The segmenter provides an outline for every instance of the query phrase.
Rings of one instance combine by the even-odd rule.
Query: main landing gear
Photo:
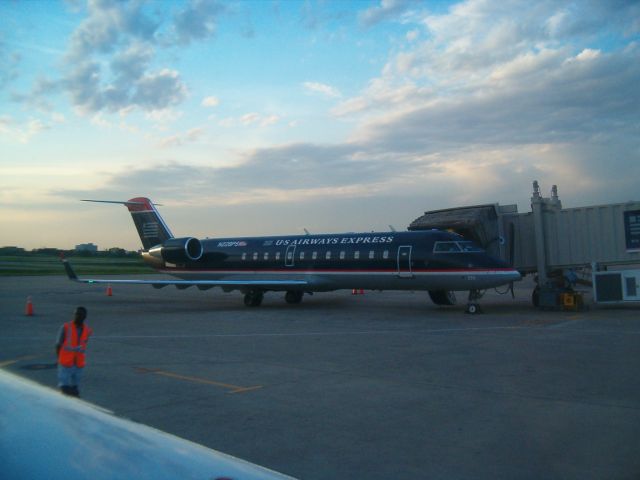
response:
[[[245,306],[252,307],[256,307],[261,305],[264,295],[264,291],[256,289],[251,289],[245,293],[244,300]],[[286,292],[285,297],[285,301],[289,304],[299,304],[302,300],[304,293],[303,291],[293,291],[291,290]]]
[[[299,304],[302,300],[304,293],[305,292],[299,291],[291,291],[291,290],[286,292],[285,297],[285,301],[289,304]]]
[[[431,299],[434,304],[439,305],[450,306],[456,304],[456,297],[454,291],[439,290],[441,291],[430,290],[428,292]]]
[[[259,306],[262,302],[264,294],[264,292],[260,290],[249,290],[244,297],[244,304],[249,307],[255,307]]]

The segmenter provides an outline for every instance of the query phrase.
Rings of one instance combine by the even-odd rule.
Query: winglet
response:
[[[62,259],[62,262],[65,268],[67,274],[70,280],[77,281],[79,280],[77,275],[72,268],[70,264],[66,259]]]

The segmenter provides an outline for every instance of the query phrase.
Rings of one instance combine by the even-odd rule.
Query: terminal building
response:
[[[536,275],[537,285],[532,294],[532,302],[537,306],[548,307],[559,306],[563,300],[570,301],[568,296],[561,295],[572,293],[575,283],[585,283],[594,286],[594,300],[599,303],[615,303],[640,300],[640,271],[632,268],[640,268],[640,201],[563,209],[556,185],[552,188],[550,197],[546,198],[541,195],[538,182],[534,180],[530,212],[520,213],[516,205],[487,204],[429,211],[409,224],[408,230],[440,229],[454,231],[476,242],[493,255],[505,261],[523,273]]]
[[[76,252],[82,252],[97,253],[98,249],[98,246],[93,244],[94,243],[88,243],[84,244],[80,244],[74,246],[76,247],[74,248]]]

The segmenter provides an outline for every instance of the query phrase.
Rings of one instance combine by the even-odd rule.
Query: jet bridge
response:
[[[619,275],[621,286],[612,287],[610,283],[598,278],[599,272],[620,269],[628,269],[630,265],[640,265],[640,201],[563,209],[556,185],[552,188],[550,198],[545,198],[541,195],[538,182],[534,181],[530,212],[519,213],[516,205],[487,204],[429,211],[409,224],[408,230],[422,230],[434,228],[453,231],[475,241],[493,255],[507,262],[524,274],[536,274],[537,286],[532,295],[532,301],[537,306],[549,307],[558,306],[563,302],[563,294],[572,292],[575,283],[594,284],[594,300],[611,299],[610,292],[612,288],[622,292],[614,297],[622,301],[639,301],[640,297],[634,293],[636,288],[640,291],[640,275]],[[607,293],[599,294],[598,287],[607,288]]]

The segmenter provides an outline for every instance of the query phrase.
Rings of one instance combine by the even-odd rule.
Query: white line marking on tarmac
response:
[[[316,336],[333,336],[356,335],[382,335],[397,334],[404,335],[444,333],[452,333],[474,331],[499,330],[522,330],[528,327],[509,326],[505,327],[480,327],[439,329],[425,330],[381,330],[363,331],[309,332],[266,333],[213,334],[175,335],[105,335],[101,336],[95,335],[91,339],[113,339],[170,338],[174,339],[179,338],[206,338],[229,337],[293,337]]]

